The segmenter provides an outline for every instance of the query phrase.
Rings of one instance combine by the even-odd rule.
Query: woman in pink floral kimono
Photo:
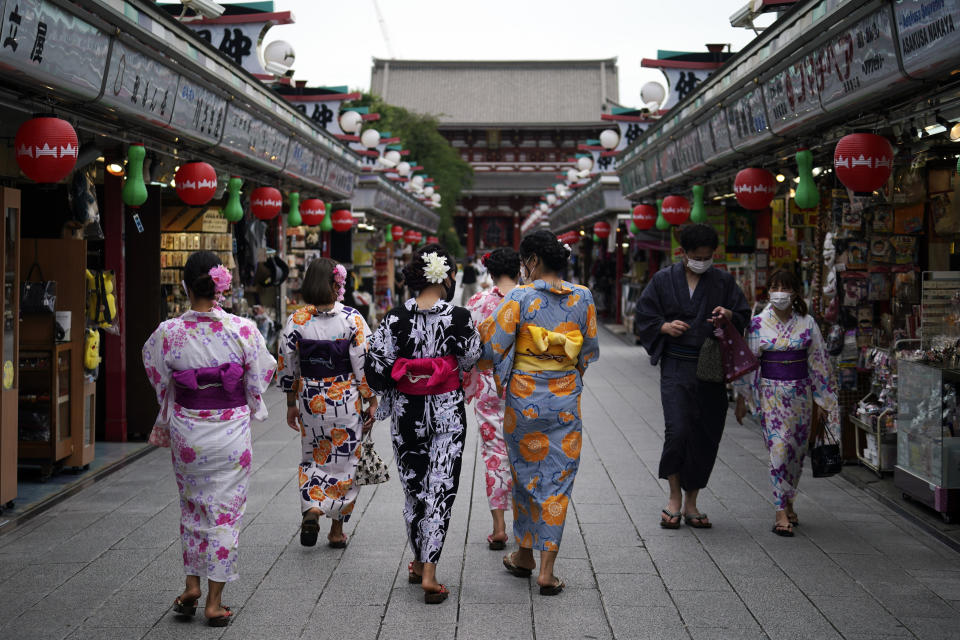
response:
[[[186,575],[186,589],[176,598],[173,609],[179,614],[194,615],[201,595],[201,579],[207,577],[209,589],[204,611],[210,626],[226,626],[231,621],[231,610],[222,604],[221,596],[225,583],[237,579],[238,536],[245,505],[251,466],[250,419],[265,420],[268,414],[261,395],[273,379],[276,362],[266,349],[263,338],[253,322],[224,312],[218,303],[232,278],[215,254],[205,251],[191,254],[183,270],[184,283],[192,308],[180,317],[163,322],[145,343],[142,354],[146,373],[156,390],[160,409],[150,440],[152,444],[170,447],[180,499],[183,558]]]
[[[504,407],[502,396],[497,392],[490,360],[479,360],[477,367],[465,375],[464,386],[467,401],[475,399],[475,410],[481,438],[481,453],[485,467],[487,496],[493,520],[493,534],[487,537],[490,550],[503,550],[508,539],[505,522],[504,513],[510,506],[510,497],[512,489],[512,477],[503,430]],[[496,285],[478,292],[466,304],[477,327],[493,313],[519,281],[520,261],[518,253],[511,248],[500,248],[484,256],[482,262]]]

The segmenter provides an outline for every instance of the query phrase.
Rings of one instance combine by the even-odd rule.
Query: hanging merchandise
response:
[[[115,276],[112,270],[101,271],[87,269],[86,274],[87,301],[86,306],[88,322],[96,326],[107,330],[113,333],[117,333],[117,307],[115,289]]]
[[[227,203],[223,210],[223,215],[229,222],[234,223],[239,222],[243,217],[243,209],[240,202],[240,195],[243,182],[241,178],[237,176],[232,176],[228,182],[228,198]]]
[[[776,193],[777,185],[775,178],[771,172],[761,168],[748,168],[740,171],[735,178],[734,191],[738,203],[746,209],[756,211],[768,208]]]
[[[333,230],[332,220],[331,219],[332,207],[332,203],[327,203],[325,206],[324,215],[320,223],[320,230],[323,232],[329,232]]]
[[[633,224],[640,230],[648,230],[654,227],[657,222],[658,217],[657,208],[652,205],[646,204],[640,204],[633,207],[632,218]]]
[[[101,360],[100,353],[100,336],[99,331],[88,327],[85,332],[85,336],[84,357],[83,361],[85,370],[89,373],[95,373],[99,368]]]
[[[690,215],[691,222],[701,224],[705,223],[707,219],[706,210],[704,202],[704,187],[701,185],[693,185],[692,190],[694,200]]]
[[[210,164],[203,162],[190,162],[180,166],[175,175],[175,187],[178,195],[183,202],[192,206],[201,206],[206,204],[212,199],[217,188],[217,175],[215,170]]]
[[[795,196],[794,200],[798,208],[802,209],[812,209],[818,207],[820,198],[819,191],[814,181],[812,169],[813,167],[813,156],[812,152],[806,149],[799,149],[795,156],[797,166],[799,182],[795,190]]]
[[[408,229],[403,236],[404,240],[407,244],[411,245],[417,242],[417,232],[412,229]]]
[[[870,193],[882,187],[888,180],[892,172],[894,152],[890,143],[885,137],[874,134],[856,133],[845,136],[837,143],[834,156],[834,163],[837,179],[845,186],[858,194]]]
[[[147,199],[148,195],[143,176],[143,163],[145,156],[144,145],[139,143],[128,146],[126,174],[121,193],[124,204],[130,207],[140,207]]]
[[[300,196],[299,192],[291,192],[288,197],[288,211],[287,224],[290,228],[302,225],[302,218],[300,212]]]
[[[600,239],[605,239],[610,236],[611,231],[611,227],[609,223],[601,220],[595,223],[593,229],[595,237],[596,236]]]
[[[309,198],[302,201],[300,205],[300,212],[303,225],[310,226],[316,226],[321,224],[326,214],[326,208],[325,204],[322,200],[315,198]]]
[[[282,195],[278,189],[271,187],[257,187],[252,193],[250,199],[250,209],[254,216],[258,219],[266,221],[273,219],[279,214],[282,208]]]
[[[687,198],[681,196],[671,195],[665,198],[662,202],[661,209],[661,216],[671,225],[680,225],[684,223],[689,219],[691,207]]]
[[[76,163],[78,155],[78,140],[76,132],[69,122],[52,116],[39,116],[26,121],[18,128],[14,141],[17,162],[22,172],[30,179],[39,183],[57,183],[72,171]]]
[[[657,209],[658,213],[657,218],[655,225],[658,230],[662,231],[666,231],[670,229],[670,223],[664,218],[663,211],[663,199],[657,201]]]
[[[348,209],[340,209],[332,212],[332,227],[334,231],[341,232],[350,231],[353,226],[353,217],[352,212]]]

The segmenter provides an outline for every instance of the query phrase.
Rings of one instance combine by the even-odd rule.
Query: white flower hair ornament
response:
[[[445,257],[438,255],[435,251],[423,256],[425,265],[423,271],[426,278],[431,284],[440,284],[445,281],[449,272],[450,268]]]

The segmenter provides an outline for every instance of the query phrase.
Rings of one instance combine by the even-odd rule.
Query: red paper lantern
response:
[[[594,234],[598,236],[601,239],[605,239],[610,236],[611,231],[611,227],[609,223],[605,221],[599,221],[595,223],[593,228]]]
[[[671,225],[680,225],[686,222],[689,218],[691,210],[691,206],[689,200],[683,196],[670,195],[663,199],[661,211],[664,219]]]
[[[567,244],[577,244],[580,240],[580,234],[576,231],[569,231],[569,238]]]
[[[16,158],[19,167],[28,178],[39,183],[57,183],[72,171],[76,163],[78,155],[78,140],[75,130],[67,121],[54,117],[37,117],[23,123],[17,131],[14,142]]]
[[[641,230],[649,230],[654,226],[657,218],[657,211],[655,206],[647,204],[641,204],[634,207],[632,217],[633,222],[636,227]]]
[[[258,187],[252,193],[250,197],[250,205],[251,211],[255,217],[261,220],[271,220],[279,214],[282,208],[282,197],[281,193],[278,189],[271,187]],[[179,186],[179,179],[177,183]]]
[[[427,239],[427,243],[430,244],[439,244],[439,238],[436,236],[428,236]]]
[[[888,180],[892,170],[894,153],[892,146],[886,138],[875,134],[855,133],[843,137],[835,147],[834,164],[836,175],[840,182],[853,191],[859,193],[869,193],[882,187]]]
[[[734,190],[738,203],[747,210],[763,210],[770,206],[777,190],[777,184],[774,176],[771,172],[761,168],[748,168],[740,171],[735,177]]]
[[[326,213],[325,203],[321,199],[311,198],[302,201],[300,205],[300,211],[302,219],[302,224],[308,226],[318,226],[323,220]]]
[[[206,204],[212,199],[217,188],[217,175],[215,170],[210,164],[203,162],[189,162],[180,166],[175,175],[175,182],[177,194],[184,203],[193,206],[201,206]]]
[[[417,242],[417,231],[412,229],[408,229],[403,235],[404,241],[408,244],[413,244]]]
[[[391,231],[394,241],[398,242],[402,242],[404,239],[404,231],[402,227],[398,225],[393,226]]]
[[[345,232],[350,230],[353,225],[353,216],[351,211],[346,209],[332,211],[331,219],[333,230],[340,232]]]

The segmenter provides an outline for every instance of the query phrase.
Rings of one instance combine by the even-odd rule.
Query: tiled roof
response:
[[[601,60],[537,61],[438,61],[384,60],[374,58],[370,90],[389,103],[417,112],[435,115],[445,125],[494,125],[594,123],[618,101],[618,72],[616,58]]]
[[[537,172],[475,172],[472,186],[464,191],[465,195],[525,194],[531,195],[542,194],[549,189],[558,181],[555,173]]]

